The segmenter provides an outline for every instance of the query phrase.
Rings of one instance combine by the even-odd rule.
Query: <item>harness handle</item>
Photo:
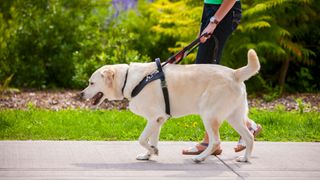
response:
[[[212,34],[206,33],[203,34],[193,41],[188,45],[185,47],[180,51],[167,59],[167,60],[162,66],[163,68],[166,64],[170,63],[171,64],[177,64],[192,51],[197,47],[198,47],[200,43],[200,39],[203,37],[207,37],[211,35]]]

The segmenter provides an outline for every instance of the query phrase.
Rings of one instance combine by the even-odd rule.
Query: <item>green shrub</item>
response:
[[[70,80],[73,75],[74,69],[72,55],[72,51],[79,49],[78,40],[82,37],[77,34],[80,22],[84,21],[86,17],[80,16],[78,12],[80,8],[85,6],[87,1],[80,1],[83,3],[73,2],[63,3],[59,1],[30,1],[32,0],[20,1],[11,1],[10,10],[10,17],[4,20],[8,28],[2,29],[4,33],[9,35],[3,39],[7,44],[5,50],[7,55],[0,57],[4,64],[10,64],[9,68],[1,69],[1,76],[7,76],[8,73],[15,74],[13,81],[15,85],[23,87],[44,87],[48,85],[54,85],[58,84],[63,87],[70,86]]]
[[[199,28],[203,2],[190,0],[182,1],[159,0],[155,1],[138,1],[137,6],[130,10],[122,10],[115,12],[111,0],[78,0],[74,1],[52,0],[14,0],[6,1],[2,0],[0,4],[0,82],[4,82],[6,78],[14,74],[10,85],[20,87],[53,88],[57,87],[72,88],[83,87],[91,73],[97,68],[106,64],[153,61],[158,56],[163,61],[196,38]],[[246,83],[249,92],[269,93],[269,100],[283,93],[283,89],[293,92],[300,91],[318,92],[319,88],[319,61],[318,61],[320,45],[318,40],[320,36],[319,29],[320,17],[315,13],[319,11],[319,1],[312,0],[308,1],[302,0],[293,1],[273,0],[254,1],[248,0],[242,0],[243,18],[235,33],[229,39],[224,50],[222,64],[235,69],[244,66],[247,62],[247,50],[252,47],[257,51],[262,67],[259,76],[252,78]],[[194,63],[196,50],[181,63],[190,64]],[[133,1],[122,1],[122,6]]]
[[[105,64],[122,63],[127,63],[133,61],[146,61],[146,56],[142,57],[136,50],[130,48],[128,44],[134,37],[124,29],[118,25],[113,17],[113,11],[108,0],[94,1],[89,0],[75,1],[43,0],[39,1],[27,0],[23,1],[17,0],[5,2],[1,1],[0,8],[6,10],[0,16],[0,33],[5,35],[0,38],[1,51],[0,56],[0,79],[3,79],[14,73],[15,75],[12,80],[12,84],[19,87],[38,87],[42,88],[53,87],[78,87],[83,86],[88,77],[96,68]]]

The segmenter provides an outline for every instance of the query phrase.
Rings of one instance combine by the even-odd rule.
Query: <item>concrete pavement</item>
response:
[[[15,179],[19,180],[44,179],[113,179],[121,180],[128,179],[184,179],[188,180],[195,179],[320,179],[320,143],[293,143],[263,142],[256,142],[253,157],[250,163],[240,163],[235,161],[235,157],[244,153],[234,153],[233,148],[237,142],[222,142],[223,153],[219,157],[211,156],[204,162],[200,164],[193,163],[190,156],[185,156],[181,154],[181,150],[195,143],[192,142],[160,142],[159,147],[159,156],[153,157],[151,161],[139,161],[135,160],[136,155],[144,151],[137,142],[125,142],[121,141],[115,142],[93,141],[0,141],[0,180],[10,180]]]

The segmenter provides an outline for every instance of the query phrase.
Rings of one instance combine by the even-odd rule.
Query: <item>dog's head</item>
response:
[[[123,83],[124,83],[125,74],[128,67],[128,65],[122,64],[120,65],[110,65],[104,66],[95,71],[91,76],[89,80],[89,84],[80,94],[81,98],[88,99],[93,99],[93,105],[98,105],[102,103],[104,99],[113,100],[119,100],[123,99],[123,96],[121,91]]]

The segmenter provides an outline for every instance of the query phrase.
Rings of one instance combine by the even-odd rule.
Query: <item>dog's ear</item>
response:
[[[115,73],[114,69],[109,68],[104,70],[101,72],[102,79],[103,77],[105,81],[105,83],[106,83],[108,87],[112,87],[113,82],[115,77]]]

